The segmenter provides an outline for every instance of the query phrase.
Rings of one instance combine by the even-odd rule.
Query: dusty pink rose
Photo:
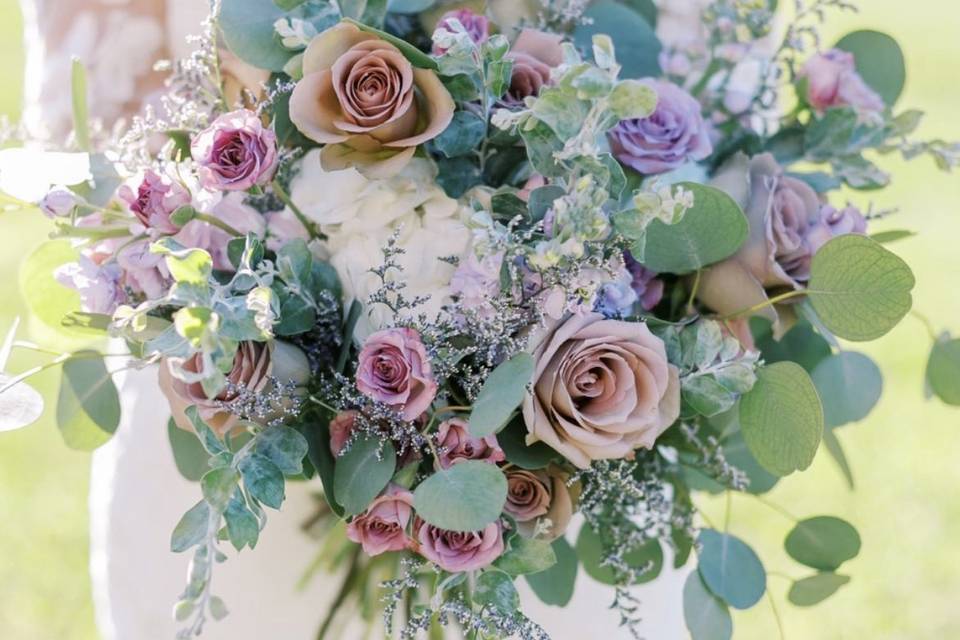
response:
[[[264,126],[262,120],[253,112],[243,108],[220,116],[193,140],[191,146],[192,157],[198,164],[201,183],[211,191],[224,190],[245,191],[256,185],[266,184],[273,178],[278,162],[276,135],[272,130]]]
[[[336,415],[329,425],[330,441],[330,450],[335,457],[340,454],[355,428],[358,412],[354,410],[347,410]]]
[[[437,384],[432,375],[428,356],[418,333],[411,328],[393,328],[376,332],[368,337],[359,355],[356,379],[358,390],[374,400],[388,405],[399,411],[405,420],[412,421],[422,414],[429,407],[437,392]]]
[[[346,532],[349,539],[360,544],[368,555],[375,556],[388,551],[398,551],[412,547],[413,542],[405,533],[413,512],[413,494],[399,486],[390,485],[384,494],[375,499],[365,512],[355,517],[347,526]]]
[[[822,112],[831,107],[850,106],[864,112],[881,112],[884,108],[884,103],[881,97],[867,85],[856,70],[854,54],[837,49],[832,49],[824,53],[815,55],[808,60],[801,69],[799,76],[807,80],[807,100],[815,110]]]
[[[478,460],[490,463],[496,463],[504,460],[505,456],[494,435],[479,438],[469,435],[468,424],[464,419],[454,418],[443,422],[439,425],[437,435],[437,446],[440,451],[439,463],[442,468],[448,468],[456,463],[468,460]]]
[[[507,56],[513,63],[510,86],[502,99],[503,103],[510,106],[521,105],[526,97],[537,97],[543,86],[550,83],[552,69],[563,63],[562,36],[533,29],[523,29],[512,46]]]
[[[295,346],[279,341],[264,343],[246,341],[239,344],[231,370],[226,377],[233,385],[244,385],[247,390],[262,391],[269,385],[271,375],[284,384],[292,380],[298,384],[304,383],[309,375],[309,365],[305,355]],[[222,435],[232,430],[241,418],[222,409],[222,403],[231,401],[236,396],[226,389],[213,398],[208,397],[199,382],[189,383],[174,377],[170,369],[170,363],[165,360],[160,365],[159,386],[169,402],[173,419],[181,429],[192,430],[192,424],[184,412],[189,406],[196,405],[199,414],[215,432]],[[197,373],[201,370],[201,355],[196,354],[184,362],[182,366],[186,371]]]
[[[462,25],[473,42],[477,44],[481,44],[487,40],[489,36],[489,21],[484,15],[479,14],[468,8],[462,8],[453,11],[449,11],[441,17],[437,24],[437,29],[443,28],[449,31],[453,30],[449,27],[451,19],[456,19]],[[433,55],[442,55],[447,50],[434,42],[433,49]]]
[[[567,528],[573,513],[574,501],[566,482],[568,476],[557,467],[552,465],[546,469],[532,470],[513,468],[506,471],[508,486],[507,502],[504,507],[504,512],[512,516],[517,523],[519,533],[526,537],[533,537],[540,528],[538,539],[553,540],[563,535]]]
[[[629,457],[637,447],[651,448],[658,436],[672,424],[679,415],[680,393],[678,370],[668,362],[664,343],[642,323],[606,319],[598,312],[571,316],[555,325],[534,342],[535,369],[532,392],[526,395],[523,405],[523,415],[529,433],[528,442],[542,441],[556,450],[578,467],[587,468],[592,460]]]
[[[500,521],[487,525],[483,530],[470,532],[458,532],[440,529],[418,519],[415,525],[419,553],[442,569],[453,573],[476,570],[488,566],[502,554],[505,549]]]
[[[328,171],[354,166],[362,170],[370,177],[385,177],[398,173],[412,158],[417,146],[438,136],[452,120],[455,105],[449,93],[433,71],[414,67],[395,46],[348,23],[340,23],[315,36],[303,54],[303,78],[299,81],[290,98],[290,117],[297,128],[309,138],[326,145],[321,154],[321,162]]]
[[[165,234],[174,234],[180,229],[170,221],[170,217],[178,208],[191,204],[191,195],[185,187],[169,177],[148,169],[131,182],[120,187],[117,194],[130,210],[144,228]]]

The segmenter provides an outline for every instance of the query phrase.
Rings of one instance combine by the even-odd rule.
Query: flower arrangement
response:
[[[223,0],[215,5],[192,57],[172,64],[167,96],[118,135],[86,122],[83,64],[74,65],[73,178],[55,179],[37,207],[54,222],[53,241],[39,250],[37,282],[53,279],[77,293],[62,322],[126,345],[121,353],[85,350],[57,355],[49,365],[64,368],[57,418],[68,446],[88,450],[104,443],[120,423],[118,393],[111,376],[124,368],[154,365],[171,413],[171,441],[181,472],[199,483],[198,498],[171,534],[172,551],[193,553],[188,584],[174,611],[189,638],[227,610],[210,585],[223,545],[253,552],[271,509],[281,508],[289,481],[322,485],[330,556],[345,558],[353,575],[385,576],[378,589],[354,582],[321,629],[351,601],[379,603],[387,633],[404,638],[446,627],[475,638],[548,637],[521,609],[514,582],[523,578],[545,603],[566,606],[579,570],[611,586],[612,605],[631,634],[643,612],[628,588],[697,558],[683,592],[686,623],[694,639],[732,637],[731,609],[750,609],[767,593],[765,565],[746,542],[703,519],[692,497],[698,492],[764,494],[782,477],[809,467],[821,443],[853,481],[834,429],[865,418],[881,394],[877,365],[845,344],[881,337],[911,311],[912,272],[886,245],[909,232],[870,233],[871,222],[889,213],[842,200],[867,201],[891,180],[878,163],[884,154],[927,155],[946,171],[960,162],[960,145],[912,138],[922,113],[895,109],[904,80],[901,50],[884,34],[858,31],[825,48],[816,33],[827,9],[851,9],[844,0],[799,1],[784,29],[775,1],[717,0],[685,8],[637,1]],[[814,606],[851,580],[839,570],[860,551],[857,530],[839,517],[821,516],[799,521],[785,539],[786,552],[810,573],[789,590],[793,605]],[[23,427],[38,417],[43,401],[27,384],[31,371],[0,376],[1,428]],[[958,340],[935,335],[926,381],[943,402],[960,405]],[[16,340],[15,326],[0,352],[0,372],[12,348],[36,348]],[[584,520],[575,541],[565,537],[576,513]]]

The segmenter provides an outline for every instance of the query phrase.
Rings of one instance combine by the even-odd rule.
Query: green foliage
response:
[[[517,416],[497,435],[498,443],[503,450],[508,461],[524,469],[541,469],[545,467],[551,462],[557,460],[559,455],[556,451],[544,443],[539,441],[529,445],[525,444],[528,433],[522,417]]]
[[[879,400],[882,392],[883,380],[878,366],[866,355],[856,352],[844,351],[829,357],[820,362],[811,374],[823,407],[825,424],[829,428],[860,421],[867,416]]]
[[[732,619],[727,604],[708,590],[699,572],[693,571],[687,577],[683,591],[683,608],[685,624],[693,640],[731,640],[733,627]]]
[[[495,570],[485,570],[477,579],[475,588],[473,592],[473,600],[477,605],[492,607],[504,613],[513,614],[520,606],[520,600],[511,576],[501,571]]]
[[[456,111],[450,124],[440,135],[433,140],[433,144],[440,153],[449,158],[460,156],[476,151],[486,135],[487,129],[487,123],[480,117],[469,111],[460,110]]]
[[[935,342],[932,349],[927,363],[926,378],[932,392],[945,403],[956,406],[960,406],[960,339],[950,339],[948,335]]]
[[[730,463],[746,474],[749,481],[747,492],[754,494],[763,494],[772,489],[780,479],[763,468],[750,451],[741,433],[738,431],[724,441],[722,448],[725,459]]]
[[[567,605],[573,597],[578,568],[578,556],[567,540],[562,537],[553,542],[552,546],[557,562],[545,570],[535,573],[525,575],[526,581],[540,600],[549,605],[562,607]]]
[[[256,453],[262,455],[271,461],[285,475],[297,475],[303,472],[303,459],[307,455],[308,445],[303,435],[293,428],[281,425],[265,427],[259,434],[252,449]]]
[[[581,529],[576,542],[576,550],[584,571],[594,579],[604,584],[615,585],[618,581],[616,574],[612,567],[603,564],[604,558],[604,551],[601,537],[588,525],[584,525]],[[631,568],[639,571],[634,584],[641,584],[649,582],[659,576],[663,565],[663,552],[659,540],[651,539],[646,541],[640,546],[627,552],[624,556],[624,560]]]
[[[738,609],[748,609],[758,602],[766,590],[766,573],[762,564],[754,551],[745,543],[737,537],[711,529],[705,529],[700,532],[699,574],[710,591],[731,606]]]
[[[373,34],[397,47],[413,66],[420,68],[432,70],[438,69],[437,62],[431,57],[406,41],[384,31],[362,23],[350,18],[345,18],[344,21],[353,24],[363,31]]]
[[[371,437],[365,437],[352,443],[349,449],[336,460],[333,479],[334,491],[337,500],[343,507],[346,514],[355,515],[364,511],[376,497],[387,485],[394,473],[396,466],[396,454],[391,441],[380,441]]]
[[[209,455],[197,437],[194,433],[178,428],[171,417],[167,426],[168,436],[177,469],[184,478],[192,482],[198,482],[209,469]]]
[[[436,2],[436,0],[389,0],[387,4],[387,8],[389,12],[405,14],[416,14],[431,8]]]
[[[756,345],[760,350],[766,363],[771,364],[783,361],[795,362],[811,373],[820,362],[832,354],[830,344],[805,320],[800,320],[778,340],[773,338],[771,322],[760,317],[752,317],[749,321]]]
[[[817,450],[824,427],[823,412],[815,386],[806,372],[797,364],[785,361],[763,367],[757,371],[757,380],[752,390],[740,399],[739,416],[743,437],[753,455],[764,468],[778,476],[788,475],[796,470],[806,469],[811,463]]]
[[[813,606],[827,599],[850,581],[850,577],[829,572],[814,575],[794,582],[788,593],[788,600],[796,606],[807,607]]]
[[[40,245],[23,260],[18,271],[20,289],[32,315],[41,321],[47,326],[59,331],[73,332],[64,328],[62,324],[64,318],[71,312],[80,308],[79,293],[65,287],[55,280],[54,273],[61,265],[77,261],[77,252],[69,240],[64,239],[45,242]]]
[[[316,417],[307,423],[305,434],[309,445],[308,452],[309,461],[316,471],[322,483],[324,497],[333,512],[338,516],[342,516],[344,512],[343,507],[336,501],[334,489],[335,460],[330,445],[329,419],[325,414]]]
[[[876,91],[888,106],[893,106],[902,92],[906,79],[906,70],[903,52],[895,39],[884,33],[872,30],[859,30],[846,35],[837,42],[835,47],[854,54],[857,71],[868,85]]]
[[[858,555],[861,545],[860,537],[855,528],[844,520],[830,516],[819,516],[798,522],[785,539],[784,546],[788,554],[797,562],[821,571],[835,571],[842,564]]]
[[[507,482],[502,472],[494,465],[479,461],[466,461],[436,472],[419,485],[414,492],[414,509],[427,523],[446,530],[468,532],[481,530],[500,517],[507,495]]]
[[[912,304],[911,291],[916,281],[908,265],[900,258],[869,238],[854,233],[835,237],[825,244],[814,256],[811,268],[811,277],[807,293],[814,309],[825,326],[839,337],[854,341],[868,341],[882,336],[895,326],[910,309]]]
[[[679,362],[686,373],[681,380],[682,399],[686,407],[701,415],[709,417],[723,413],[732,408],[741,394],[750,390],[755,382],[756,355],[748,353],[743,355],[739,342],[735,338],[723,335],[720,324],[714,321],[702,320],[693,325],[685,327],[679,333],[676,340],[671,339],[677,334],[677,330],[671,327],[664,332],[673,362]]]
[[[497,568],[513,576],[538,573],[549,569],[558,561],[553,548],[549,543],[542,540],[526,538],[518,534],[510,539],[509,547],[502,556],[497,559],[494,564]]]
[[[747,219],[735,201],[723,191],[708,186],[690,182],[684,182],[678,185],[694,194],[694,204],[678,223],[669,225],[655,219],[646,229],[646,245],[642,253],[644,265],[656,272],[682,274],[691,272],[724,259],[735,253],[746,239],[749,229]]]
[[[238,551],[247,546],[254,549],[259,537],[260,525],[254,513],[247,507],[240,489],[236,488],[223,514],[229,539],[231,543]]]
[[[483,437],[494,434],[503,428],[522,401],[526,391],[526,386],[531,379],[534,371],[534,361],[529,353],[519,353],[501,364],[491,372],[485,381],[474,403],[469,420],[469,432],[476,437]]]
[[[95,449],[110,439],[119,424],[120,416],[120,404],[117,390],[101,356],[97,352],[81,351],[64,361],[62,377],[57,406],[57,425],[68,447],[85,451]]]
[[[590,51],[593,35],[598,34],[606,34],[611,37],[618,53],[618,58],[622,67],[621,76],[627,78],[658,77],[662,75],[658,60],[662,46],[651,26],[641,13],[614,0],[600,0],[591,4],[583,16],[589,20],[575,28],[573,34],[575,44],[582,49]]]
[[[172,532],[170,548],[175,553],[180,553],[194,546],[204,539],[207,533],[210,514],[210,507],[206,501],[201,500],[184,514]]]
[[[333,24],[332,15],[325,12],[308,16],[302,6],[298,7],[292,3],[284,0],[284,6],[265,0],[222,0],[218,22],[224,41],[229,49],[243,61],[256,67],[276,72],[283,71],[285,64],[295,53],[284,47],[275,32],[274,25],[277,20],[286,17],[298,17],[312,23],[319,33]]]
[[[275,509],[279,509],[285,497],[284,476],[280,469],[268,458],[255,452],[242,458],[237,466],[243,479],[244,485],[251,496],[267,506]]]

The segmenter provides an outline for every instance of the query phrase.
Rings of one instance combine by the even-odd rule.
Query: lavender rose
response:
[[[346,534],[349,539],[360,544],[368,555],[375,556],[388,551],[400,551],[411,547],[414,543],[407,535],[406,530],[412,516],[413,494],[399,486],[390,485],[384,494],[375,499],[365,512],[357,516],[347,525]]]
[[[167,176],[161,175],[152,170],[148,169],[129,184],[123,184],[116,193],[126,204],[142,226],[148,230],[166,234],[178,233],[179,228],[171,222],[170,217],[178,208],[191,204],[191,195],[185,187]]]
[[[865,112],[882,112],[884,108],[883,99],[865,83],[856,70],[854,54],[837,49],[832,49],[824,53],[815,55],[806,62],[798,75],[807,81],[807,100],[816,111],[822,112],[831,107],[850,106]]]
[[[515,519],[520,534],[526,537],[533,537],[536,533],[538,538],[551,541],[563,535],[567,528],[573,513],[574,502],[566,483],[568,476],[557,467],[551,465],[548,469],[534,471],[516,468],[506,471],[508,486],[508,493],[504,511]]]
[[[509,106],[517,106],[523,103],[524,98],[538,96],[543,86],[550,83],[552,70],[563,62],[562,36],[532,29],[523,29],[506,56],[513,62],[510,85],[501,102]]]
[[[260,118],[252,111],[241,109],[220,116],[193,140],[191,146],[192,156],[199,166],[199,175],[203,186],[212,191],[225,190],[245,191],[256,185],[267,184],[272,178],[278,163],[276,136],[272,130],[264,126]]]
[[[441,529],[419,520],[415,525],[419,553],[442,569],[453,573],[476,570],[491,565],[504,551],[504,543],[502,533],[502,526],[499,521],[488,525],[482,530],[471,532],[458,532]]]
[[[469,434],[467,421],[458,418],[454,418],[443,422],[438,426],[437,442],[440,453],[438,463],[444,470],[459,462],[470,460],[480,460],[491,464],[505,460],[505,454],[499,446],[496,437],[492,435],[480,439]]]
[[[656,91],[659,101],[654,112],[645,118],[625,120],[621,121],[607,134],[613,154],[620,162],[642,174],[650,175],[663,173],[675,169],[689,161],[699,161],[709,156],[713,150],[705,122],[702,117],[699,103],[683,89],[667,81],[647,79],[643,82]]]
[[[395,46],[348,23],[339,23],[316,36],[303,54],[303,78],[299,81],[290,98],[290,117],[297,128],[309,138],[326,145],[321,154],[321,161],[326,171],[354,166],[365,171],[369,177],[386,177],[398,173],[412,158],[417,146],[438,136],[452,120],[455,105],[450,95],[433,71],[413,67]]]
[[[189,383],[172,376],[169,362],[162,360],[159,375],[159,386],[169,402],[175,423],[182,429],[189,430],[194,429],[185,411],[190,405],[195,405],[201,418],[220,435],[226,434],[238,425],[240,418],[224,409],[222,405],[236,399],[236,386],[243,386],[247,391],[258,392],[266,390],[272,377],[285,384],[291,380],[298,384],[304,383],[309,375],[309,365],[305,355],[297,347],[280,341],[265,343],[247,341],[240,343],[234,357],[233,366],[227,377],[233,388],[228,387],[212,399],[207,396],[199,382]],[[195,354],[181,365],[187,372],[197,373],[201,371],[201,354]],[[264,420],[276,417],[270,414]]]
[[[593,460],[629,457],[637,447],[652,447],[657,437],[673,423],[679,415],[680,393],[678,370],[668,362],[664,342],[652,334],[646,324],[605,319],[600,313],[571,316],[554,326],[534,343],[535,369],[532,392],[527,394],[523,403],[523,416],[529,433],[527,442],[542,441],[559,452],[579,468],[587,468]]]
[[[473,42],[477,44],[481,44],[489,38],[489,21],[484,15],[479,14],[468,8],[463,8],[455,10],[449,11],[442,16],[437,24],[436,29],[444,29],[451,32],[450,21],[454,19],[460,22]],[[446,52],[446,48],[434,43],[433,48],[433,54],[439,56]]]
[[[376,332],[369,336],[359,355],[356,377],[357,387],[361,392],[374,400],[388,405],[399,411],[405,420],[412,421],[422,414],[430,405],[437,393],[437,384],[433,377],[425,348],[417,331],[407,328],[394,328]]]

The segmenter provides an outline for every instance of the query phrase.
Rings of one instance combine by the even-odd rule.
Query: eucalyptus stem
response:
[[[326,236],[318,229],[316,224],[305,216],[298,206],[294,203],[289,195],[280,184],[278,180],[274,179],[271,185],[275,194],[294,214],[297,219],[304,227],[312,238],[324,239]]]
[[[773,596],[768,588],[766,592],[776,624],[778,629],[780,640],[785,640],[785,633],[781,617]]]
[[[220,229],[235,237],[243,237],[245,234],[212,215],[196,212],[194,215],[194,219],[207,223]]]
[[[746,315],[750,315],[755,312],[783,301],[797,297],[806,295],[806,290],[792,290],[779,295],[745,309],[740,310],[720,317],[719,319],[722,321],[733,319]]]
[[[760,503],[775,511],[787,519],[795,523],[799,521],[799,519],[784,508],[772,502],[757,494],[750,494]]]
[[[702,273],[702,269],[698,269],[696,272],[693,284],[689,296],[686,307],[686,314],[689,315],[693,313],[695,300],[701,283]]]
[[[911,309],[910,314],[912,316],[924,325],[929,335],[934,342],[938,341],[938,336],[935,328],[931,320],[924,314],[915,310]]]

